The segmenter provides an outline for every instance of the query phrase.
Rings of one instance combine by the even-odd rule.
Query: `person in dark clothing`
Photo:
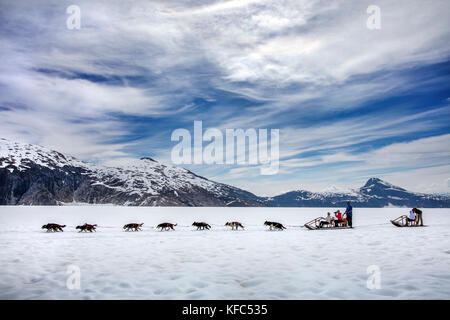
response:
[[[419,225],[419,219],[420,221],[420,226],[423,226],[422,211],[416,208],[413,208],[412,210],[416,215],[415,224],[418,225]]]
[[[347,206],[346,210],[344,214],[346,214],[348,225],[351,229],[352,227],[352,207],[350,203],[351,202],[347,202]]]

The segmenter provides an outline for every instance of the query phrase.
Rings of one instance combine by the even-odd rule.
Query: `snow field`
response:
[[[327,208],[167,208],[96,206],[31,207],[1,206],[0,211],[0,299],[450,299],[450,254],[449,237],[450,209],[424,209],[425,228],[396,228],[388,221],[408,212],[407,208],[365,209],[354,208],[354,230],[326,230],[310,231],[300,227],[306,222],[334,209]],[[369,289],[367,268],[374,265],[380,269],[381,289]],[[68,266],[76,266],[80,271],[80,289],[68,289]],[[63,233],[46,233],[40,226],[50,222],[68,225]],[[98,224],[98,233],[77,233],[74,226],[85,222]],[[265,220],[282,222],[288,229],[284,231],[269,231],[262,225]],[[127,232],[122,229],[123,225],[131,222],[144,222],[143,232]],[[160,232],[153,227],[162,222],[178,223],[176,231]],[[212,231],[197,231],[191,225],[193,221],[204,221],[212,224]],[[243,231],[233,231],[223,226],[228,221],[241,221],[247,228]]]

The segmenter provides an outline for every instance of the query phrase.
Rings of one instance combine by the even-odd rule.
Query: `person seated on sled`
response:
[[[414,221],[415,223],[416,218],[416,215],[414,211],[412,210],[411,210],[409,215],[406,220],[406,226],[411,225]]]
[[[320,221],[319,228],[321,228],[325,225],[330,225],[333,219],[331,216],[330,211],[329,213],[328,211],[327,216],[324,220],[325,221]]]
[[[334,221],[334,226],[337,227],[339,226],[339,224],[344,222],[343,218],[342,217],[342,212],[341,214],[340,210],[336,210],[338,211],[334,212],[335,217],[336,217]]]

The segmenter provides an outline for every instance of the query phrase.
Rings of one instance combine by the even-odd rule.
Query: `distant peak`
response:
[[[401,188],[383,180],[373,177],[375,178],[370,178],[362,188],[363,189],[371,188],[375,186],[379,188],[386,189],[395,189],[405,191],[405,189]]]
[[[308,190],[304,189],[297,189],[291,192],[303,193],[306,192],[310,192]]]
[[[364,187],[369,186],[375,184],[387,184],[387,183],[380,179],[375,177],[371,177],[373,178],[368,179],[364,186]]]
[[[154,162],[158,162],[157,161],[150,157],[141,157],[140,160],[145,160]]]

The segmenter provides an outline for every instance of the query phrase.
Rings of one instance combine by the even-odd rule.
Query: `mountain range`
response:
[[[38,205],[107,204],[139,206],[234,206],[305,207],[343,207],[348,200],[355,206],[366,207],[405,206],[410,207],[450,207],[450,196],[433,194],[413,193],[377,178],[371,178],[359,189],[348,192],[328,192],[316,193],[303,190],[292,191],[273,197],[260,197],[242,189],[209,180],[186,169],[164,164],[147,157],[132,161],[123,166],[109,167],[88,163],[50,149],[39,146],[0,139],[0,205]]]
[[[353,206],[362,207],[387,207],[391,206],[398,207],[417,207],[446,208],[450,207],[450,196],[436,194],[414,193],[393,185],[378,178],[370,178],[361,188],[347,192],[330,192],[316,193],[304,190],[291,191],[274,197],[268,198],[266,201],[267,206],[278,207],[340,207],[345,206],[346,202],[350,201]]]

